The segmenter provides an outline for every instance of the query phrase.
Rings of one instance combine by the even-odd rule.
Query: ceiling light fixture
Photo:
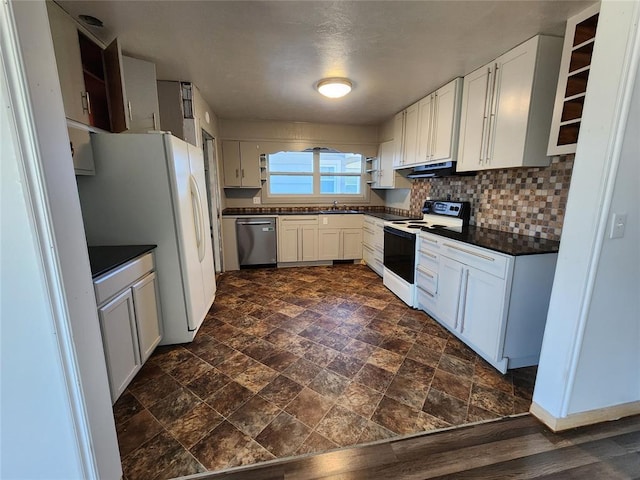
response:
[[[329,98],[339,98],[348,94],[352,88],[352,83],[349,79],[343,78],[328,78],[319,81],[316,87],[319,93]]]

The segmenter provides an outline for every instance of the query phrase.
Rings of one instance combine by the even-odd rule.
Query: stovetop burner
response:
[[[409,224],[405,226],[407,227],[405,228],[416,229],[422,229],[423,227],[423,225]]]

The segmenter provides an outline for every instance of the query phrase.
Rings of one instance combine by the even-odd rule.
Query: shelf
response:
[[[577,143],[580,126],[580,121],[574,123],[563,125],[561,125],[559,129],[558,140],[557,145],[568,145]]]
[[[368,169],[364,171],[367,173],[373,173],[379,171],[376,169]]]
[[[574,72],[567,77],[567,83],[565,93],[565,99],[573,97],[581,94],[585,94],[587,86],[590,69],[588,66],[583,68],[578,71]]]
[[[590,40],[595,39],[599,16],[596,12],[596,14],[588,18],[577,24],[575,28],[574,39],[573,46],[578,46]]]
[[[571,53],[569,69],[569,75],[573,74],[574,72],[590,65],[593,52],[594,41],[583,45],[575,50]]]
[[[562,126],[565,122],[578,120],[582,117],[582,113],[584,104],[584,95],[579,97],[572,100],[565,100],[563,106],[561,118],[561,124]]]

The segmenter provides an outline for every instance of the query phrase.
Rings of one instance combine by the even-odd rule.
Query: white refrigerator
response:
[[[143,134],[92,134],[96,176],[77,177],[77,181],[88,245],[157,244],[155,255],[163,328],[162,345],[191,342],[214,300],[216,288],[202,150],[167,133]]]

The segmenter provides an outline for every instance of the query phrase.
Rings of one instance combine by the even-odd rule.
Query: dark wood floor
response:
[[[195,475],[188,478],[224,480],[303,480],[320,479],[361,480],[386,479],[390,480],[455,479],[580,479],[597,480],[640,479],[640,416],[633,417],[554,434],[530,415],[512,418],[409,438],[286,460],[275,461],[263,466],[243,467],[235,471],[224,473]]]

